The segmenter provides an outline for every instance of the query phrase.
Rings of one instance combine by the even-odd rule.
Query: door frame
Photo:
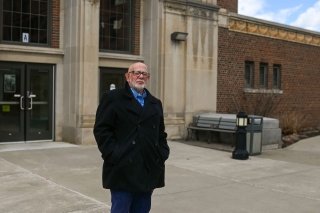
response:
[[[12,141],[8,141],[0,142],[0,144],[24,143],[35,142],[41,142],[54,141],[55,139],[55,128],[56,130],[55,123],[56,118],[55,116],[56,100],[55,96],[56,80],[56,64],[34,63],[23,62],[5,61],[0,61],[0,64],[6,66],[17,67],[21,68],[20,74],[21,78],[21,81],[25,81],[20,85],[24,87],[25,88],[20,88],[20,93],[24,91],[24,94],[26,94],[27,86],[31,82],[27,82],[28,71],[32,66],[36,67],[43,66],[47,66],[49,70],[49,78],[48,80],[51,86],[49,90],[50,90],[49,98],[51,99],[51,103],[48,107],[50,111],[48,116],[52,116],[49,119],[49,123],[50,121],[49,127],[49,129],[51,124],[51,132],[50,137],[49,137],[45,139],[33,139],[27,140],[27,123],[26,119],[31,116],[26,114],[28,114],[29,113],[22,110],[20,110],[20,116],[24,117],[24,121],[20,121],[20,125],[22,125],[23,129],[23,137],[22,135],[23,140]],[[30,72],[29,75],[30,77]]]

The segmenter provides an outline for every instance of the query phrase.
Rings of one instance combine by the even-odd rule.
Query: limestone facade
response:
[[[0,61],[54,64],[55,84],[54,140],[83,144],[94,144],[92,130],[95,118],[95,113],[99,100],[100,70],[106,67],[126,69],[132,62],[143,61],[149,65],[151,77],[148,89],[163,102],[166,128],[170,139],[183,138],[186,133],[186,128],[195,113],[204,112],[226,112],[226,106],[230,102],[225,102],[219,91],[228,89],[227,85],[236,85],[229,79],[221,78],[221,69],[228,69],[218,63],[219,53],[219,35],[227,36],[227,31],[260,37],[287,41],[315,47],[320,47],[320,35],[315,33],[264,22],[260,20],[247,19],[231,12],[237,12],[237,1],[231,0],[135,0],[135,21],[134,28],[135,32],[134,49],[131,55],[113,52],[104,52],[99,50],[99,22],[100,0],[52,0],[60,8],[58,14],[55,18],[52,47],[37,47],[7,44],[0,44]],[[173,32],[181,32],[188,33],[186,41],[174,41],[170,39]],[[235,60],[234,67],[243,62]],[[228,57],[222,60],[230,60]],[[238,88],[242,89],[240,84]]]

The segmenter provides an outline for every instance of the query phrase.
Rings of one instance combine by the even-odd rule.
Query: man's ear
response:
[[[125,73],[126,82],[127,80],[129,83],[129,73],[127,73],[129,72]]]

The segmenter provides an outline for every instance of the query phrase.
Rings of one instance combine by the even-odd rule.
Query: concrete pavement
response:
[[[166,168],[166,187],[154,191],[152,213],[242,213],[273,213],[282,212],[299,213],[303,212],[314,213],[319,212],[320,204],[320,136],[303,140],[285,149],[264,151],[261,155],[252,157],[248,160],[242,161],[231,159],[231,153],[222,151],[194,146],[179,142],[170,141],[171,155]],[[109,212],[110,206],[110,197],[109,192],[101,188],[101,167],[102,161],[96,146],[79,146],[66,143],[52,142],[43,143],[15,144],[0,144],[0,212],[27,213],[44,212],[48,213],[73,212]]]

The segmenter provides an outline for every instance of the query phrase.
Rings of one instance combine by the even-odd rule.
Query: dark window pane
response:
[[[45,16],[40,16],[40,24],[39,29],[47,29],[47,17]]]
[[[130,40],[126,39],[124,39],[123,47],[125,51],[126,50],[130,49],[130,45],[129,47],[130,43]]]
[[[245,62],[245,87],[248,88],[253,88],[253,78],[254,80],[253,75],[254,63],[252,62]]]
[[[22,14],[22,27],[26,28],[30,28],[30,15],[28,14]]]
[[[280,89],[281,75],[280,66],[278,65],[276,66],[274,66],[273,71],[273,88],[278,89]]]
[[[30,33],[30,29],[28,28],[22,28],[21,30],[21,34],[24,33]]]
[[[25,13],[30,13],[30,2],[31,4],[30,0],[22,0],[22,12]]]
[[[273,72],[273,86],[276,87],[277,85],[277,72],[275,69]]]
[[[3,3],[3,9],[5,10],[12,11],[12,0],[4,0]]]
[[[13,25],[12,24],[12,20],[11,17],[12,13],[10,12],[3,12],[3,24],[9,26]]]
[[[39,28],[39,17],[35,15],[32,15],[31,18],[31,28]]]
[[[5,40],[10,41],[11,39],[11,27],[4,27],[3,30],[3,40]]]
[[[264,82],[265,78],[264,80],[264,73],[261,69],[260,72],[260,86],[264,86],[265,83]]]
[[[30,42],[34,43],[38,43],[39,39],[39,31],[37,30],[32,29],[31,32],[30,38]]]
[[[48,6],[47,2],[40,2],[40,14],[43,15],[47,15],[47,6]]]
[[[19,28],[12,28],[12,41],[21,41],[21,29]]]
[[[20,12],[21,12],[21,0],[13,0],[13,11]]]
[[[32,0],[31,5],[31,13],[34,14],[39,14],[39,10],[40,6],[39,1]]]
[[[13,13],[13,21],[12,26],[20,27],[21,25],[21,13]]]
[[[260,77],[259,75],[260,79],[260,86],[264,88],[268,87],[267,86],[267,65],[265,64],[260,64]]]
[[[47,30],[39,30],[39,43],[47,43]]]
[[[123,45],[124,41],[123,39],[117,39],[117,43],[116,46],[118,50],[124,50],[124,43]]]

